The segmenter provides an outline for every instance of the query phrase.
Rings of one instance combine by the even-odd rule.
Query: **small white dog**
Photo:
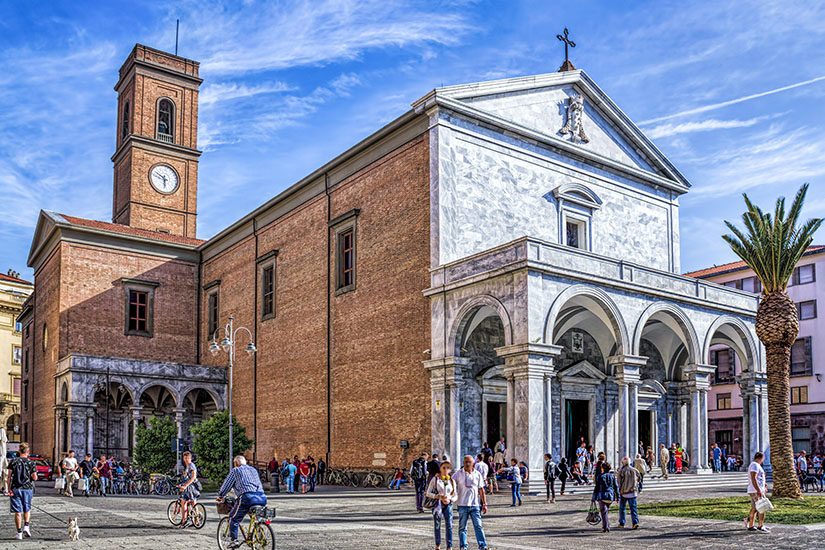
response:
[[[78,518],[76,517],[74,518],[70,518],[68,524],[68,535],[70,541],[75,541],[79,540],[80,534],[80,529],[78,523]]]

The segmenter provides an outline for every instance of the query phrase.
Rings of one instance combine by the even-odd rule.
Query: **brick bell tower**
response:
[[[115,90],[118,94],[117,149],[112,158],[114,167],[113,222],[138,228],[191,237],[196,234],[197,179],[198,159],[201,153],[197,148],[198,92],[202,80],[197,76],[200,63],[137,44],[121,67]]]

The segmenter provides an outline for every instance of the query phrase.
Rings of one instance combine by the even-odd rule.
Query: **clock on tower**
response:
[[[195,238],[196,223],[197,183],[198,159],[201,153],[197,148],[197,123],[199,79],[197,62],[137,44],[121,68],[119,80],[115,87],[118,94],[118,118],[117,149],[112,158],[114,168],[113,222],[139,228]]]

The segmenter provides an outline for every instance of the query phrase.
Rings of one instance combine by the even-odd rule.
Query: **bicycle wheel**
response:
[[[174,526],[180,525],[182,518],[182,506],[180,500],[175,500],[170,502],[167,511],[167,516],[170,522]]]
[[[217,539],[220,550],[228,550],[231,543],[231,537],[229,531],[229,523],[230,521],[228,517],[225,517],[220,520],[217,531]]]
[[[254,550],[275,550],[275,538],[274,533],[270,525],[258,522],[251,537],[251,545]]]
[[[200,503],[195,503],[191,508],[189,515],[193,522],[193,526],[197,529],[201,529],[205,525],[207,517],[205,507]]]
[[[160,479],[155,482],[154,488],[154,492],[159,495],[164,496],[169,494],[171,489],[169,484],[167,480],[163,479]]]

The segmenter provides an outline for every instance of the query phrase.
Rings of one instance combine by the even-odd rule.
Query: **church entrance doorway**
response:
[[[657,449],[654,441],[653,420],[653,412],[648,410],[640,410],[638,413],[638,441],[643,443],[645,449],[649,446],[654,449]],[[637,450],[634,450],[634,458]]]
[[[589,405],[589,401],[585,400],[565,400],[566,444],[566,454],[569,462],[571,463],[576,460],[576,450],[580,445],[582,439],[589,444],[589,426],[590,422]]]
[[[487,401],[487,408],[486,425],[487,427],[485,440],[491,447],[503,437],[507,440],[506,427],[506,403],[490,401]]]

